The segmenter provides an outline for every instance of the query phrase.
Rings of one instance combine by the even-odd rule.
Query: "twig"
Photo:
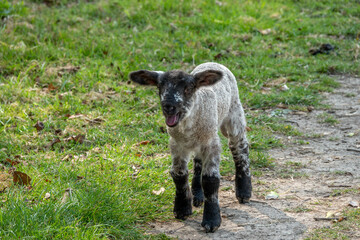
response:
[[[360,153],[360,149],[347,148],[346,150],[348,151],[352,151]]]
[[[329,185],[327,186],[331,188],[332,187],[347,187],[345,188],[349,187],[353,187],[350,185]]]
[[[314,220],[317,221],[332,221],[334,220],[339,221],[341,218],[341,220],[345,220],[348,218],[346,217],[339,217],[325,218],[319,218],[315,217]]]

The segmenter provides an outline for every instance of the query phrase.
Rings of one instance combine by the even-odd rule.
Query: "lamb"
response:
[[[240,100],[235,77],[229,69],[218,63],[208,62],[198,66],[189,74],[179,70],[174,70],[166,72],[142,70],[131,72],[129,76],[132,81],[142,85],[158,86],[162,110],[170,137],[169,144],[172,157],[172,168],[170,172],[176,187],[176,193],[174,205],[174,214],[176,219],[185,219],[192,214],[192,203],[196,208],[204,204],[203,220],[201,224],[207,232],[215,232],[221,224],[221,218],[218,197],[218,191],[220,183],[220,174],[219,169],[221,150],[221,145],[218,130],[226,137],[235,163],[236,172],[235,181],[236,197],[240,203],[246,203],[250,200],[252,188],[249,166],[249,148],[246,136],[246,124],[244,112]],[[193,153],[194,173],[190,190],[188,178],[189,174],[187,165]]]

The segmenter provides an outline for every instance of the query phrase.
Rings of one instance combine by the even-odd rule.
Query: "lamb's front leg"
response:
[[[220,177],[219,168],[221,148],[220,142],[217,137],[211,145],[204,148],[204,158],[202,174],[202,186],[205,199],[204,205],[203,220],[201,224],[205,229],[206,232],[214,232],[220,227],[221,221],[220,208],[218,198],[218,191],[220,183]]]
[[[171,175],[175,184],[176,189],[176,193],[174,205],[174,212],[175,218],[184,220],[188,216],[192,214],[192,195],[190,189],[188,178],[188,171],[187,166],[189,159],[189,154],[185,154],[180,151],[177,151],[176,146],[172,145],[175,147],[171,147],[173,162],[172,168],[170,172]]]

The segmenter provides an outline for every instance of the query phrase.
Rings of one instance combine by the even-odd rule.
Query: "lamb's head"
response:
[[[193,95],[200,87],[212,85],[222,79],[222,72],[214,70],[207,70],[193,75],[177,70],[173,70],[168,72],[164,72],[143,70],[138,70],[140,71],[131,72],[129,76],[131,80],[142,85],[148,85],[157,86],[159,93],[163,114],[165,117],[167,126],[174,127],[187,115],[193,103]]]

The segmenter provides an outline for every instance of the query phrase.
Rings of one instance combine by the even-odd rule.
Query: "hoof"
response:
[[[187,219],[188,216],[192,215],[192,209],[190,204],[190,208],[187,208],[179,209],[175,211],[174,210],[174,215],[176,219],[184,220]]]
[[[250,198],[244,197],[237,197],[238,200],[240,204],[250,203],[248,202],[250,202]]]
[[[201,225],[204,228],[206,232],[207,233],[211,232],[212,233],[216,231],[220,226],[220,221],[203,221]]]

